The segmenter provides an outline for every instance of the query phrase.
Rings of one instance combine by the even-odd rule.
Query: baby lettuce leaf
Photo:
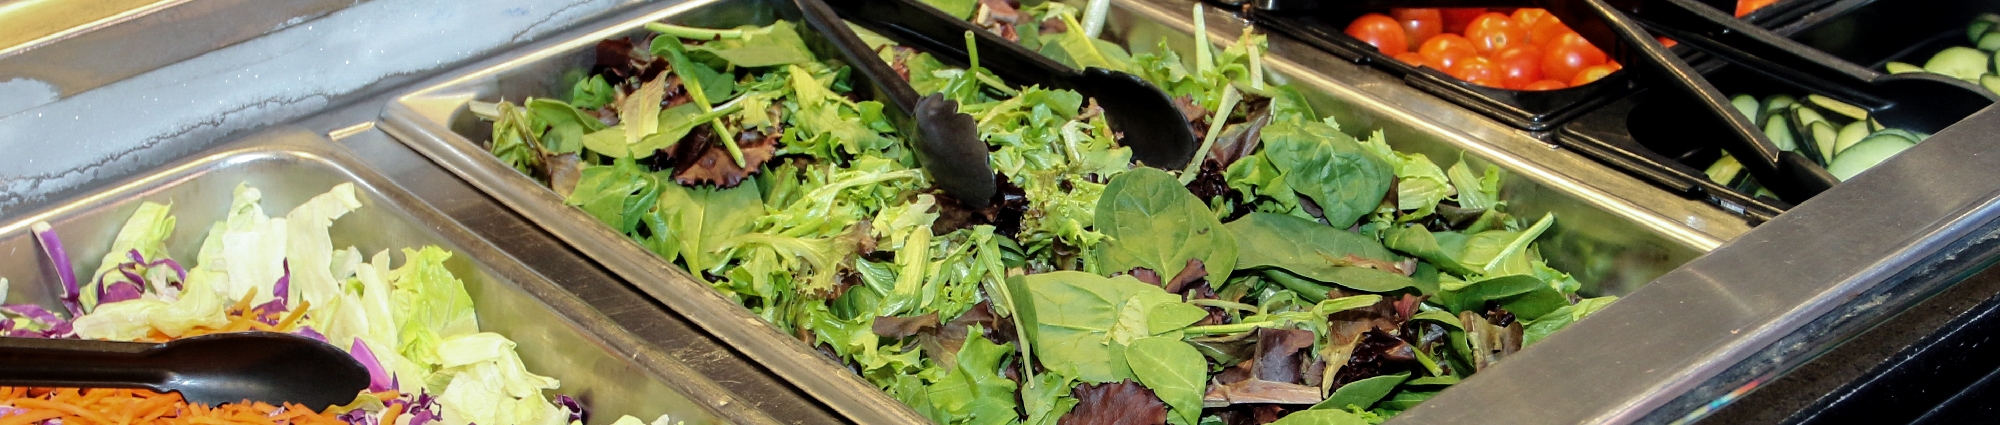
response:
[[[1023,392],[1022,397],[1027,416],[1026,425],[1056,425],[1059,419],[1073,409],[1079,401],[1070,394],[1077,383],[1074,377],[1053,373],[1036,374],[1036,381]]]
[[[689,51],[709,53],[739,67],[753,68],[810,62],[815,58],[789,21],[780,20],[765,28],[744,28],[740,38],[725,38],[690,47]]]
[[[1238,254],[1235,239],[1207,206],[1165,171],[1149,168],[1139,168],[1118,175],[1111,180],[1097,204],[1095,222],[1099,231],[1110,238],[1098,250],[1100,270],[1109,273],[1124,272],[1140,267],[1155,271],[1162,276],[1176,276],[1190,259],[1200,259],[1208,270],[1234,270]]]
[[[541,140],[546,150],[558,154],[579,152],[582,148],[583,135],[606,128],[602,122],[585,114],[575,107],[557,100],[541,98],[530,98],[524,104],[536,122],[550,126]]]
[[[706,271],[720,264],[726,259],[724,255],[715,251],[723,246],[723,242],[751,231],[754,221],[766,213],[755,179],[748,179],[735,188],[721,189],[706,186],[689,188],[675,184],[663,184],[666,188],[660,196],[659,209],[679,235],[680,253],[690,271]]]
[[[1562,307],[1529,322],[1524,330],[1524,347],[1532,344],[1563,328],[1592,314],[1611,304],[1618,297],[1612,296],[1582,299],[1573,305]]]
[[[1408,212],[1397,218],[1402,222],[1414,221],[1434,214],[1438,204],[1456,193],[1445,171],[1423,154],[1396,152],[1387,144],[1381,130],[1376,130],[1369,139],[1361,143],[1362,147],[1391,165],[1396,178],[1396,210]]]
[[[1475,175],[1464,161],[1461,160],[1447,171],[1450,181],[1459,189],[1457,199],[1461,208],[1472,210],[1483,210],[1492,209],[1502,203],[1498,200],[1499,182],[1498,167],[1488,167],[1483,174]]]
[[[1199,422],[1207,379],[1207,360],[1192,346],[1176,337],[1157,336],[1134,340],[1127,349],[1126,358],[1131,369],[1140,383],[1151,389],[1170,407],[1171,413],[1179,419],[1178,423],[1192,425]]]
[[[995,344],[980,335],[984,333],[974,326],[968,334],[964,344],[958,352],[956,366],[943,379],[932,384],[929,389],[929,400],[943,412],[958,418],[970,418],[967,424],[1008,424],[1017,419],[1015,396],[1018,384],[1000,374],[1002,360],[1013,351],[1012,344]]]
[[[1398,374],[1378,376],[1360,380],[1343,385],[1322,402],[1315,405],[1311,409],[1328,409],[1343,410],[1351,408],[1360,409],[1367,409],[1386,396],[1409,377],[1408,372]]]
[[[1261,139],[1266,148],[1263,153],[1286,178],[1287,183],[1300,194],[1317,203],[1323,211],[1322,218],[1336,228],[1347,228],[1362,217],[1375,211],[1386,195],[1394,177],[1391,165],[1362,148],[1357,140],[1324,123],[1299,119],[1291,119],[1273,122],[1262,130]]]

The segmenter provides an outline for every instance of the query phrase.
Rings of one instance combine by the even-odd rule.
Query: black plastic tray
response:
[[[1557,143],[1648,180],[1668,190],[1694,198],[1704,198],[1726,210],[1745,216],[1754,225],[1786,211],[1793,205],[1770,198],[1756,198],[1708,180],[1702,170],[1720,156],[1720,150],[1693,142],[1728,136],[1706,132],[1706,126],[1684,125],[1693,120],[1706,120],[1692,101],[1653,94],[1652,90],[1642,90],[1569,122],[1558,132]],[[1799,22],[1779,30],[1804,44],[1878,71],[1890,60],[1920,64],[1936,52],[1952,45],[1967,45],[1963,27],[1979,12],[2000,10],[2000,3],[1965,0],[1915,2],[1879,0],[1871,2],[1844,2],[1805,15]],[[1733,66],[1721,66],[1702,71],[1704,76],[1726,95],[1749,94],[1760,98],[1773,94],[1805,95],[1808,91],[1796,85]]]
[[[1294,37],[1355,63],[1369,65],[1403,78],[1408,85],[1438,96],[1517,128],[1532,131],[1548,131],[1635,90],[1632,73],[1621,70],[1591,84],[1552,91],[1520,91],[1484,87],[1460,80],[1439,70],[1407,64],[1381,53],[1373,47],[1344,33],[1346,25],[1362,14],[1349,12],[1264,12],[1256,7],[1246,7],[1247,16],[1257,24]],[[1793,21],[1833,0],[1784,0],[1758,10],[1743,19],[1768,29]],[[1707,65],[1690,49],[1676,47],[1675,51],[1699,67]],[[1701,0],[1722,10],[1734,12],[1735,0]],[[1290,0],[1294,3],[1324,0]],[[1282,1],[1272,3],[1296,7]]]

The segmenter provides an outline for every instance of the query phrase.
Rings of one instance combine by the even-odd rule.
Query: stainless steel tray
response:
[[[832,361],[786,335],[578,209],[564,205],[558,195],[498,161],[481,147],[491,128],[466,111],[468,101],[519,100],[529,96],[557,96],[568,91],[563,74],[587,66],[597,40],[636,33],[643,23],[659,19],[691,25],[726,26],[770,22],[770,3],[751,0],[714,0],[675,5],[638,19],[613,23],[488,61],[482,66],[397,98],[383,113],[384,128],[392,135],[515,210],[681,314],[760,361],[823,402],[860,423],[921,423],[921,418]],[[1306,92],[1318,110],[1335,115],[1350,132],[1383,128],[1393,146],[1449,162],[1462,156],[1475,167],[1498,166],[1504,171],[1502,197],[1520,215],[1556,214],[1559,220],[1540,245],[1551,263],[1588,283],[1587,293],[1623,295],[1747,230],[1740,220],[1699,202],[1676,197],[1586,159],[1556,151],[1528,134],[1515,131],[1392,81],[1340,81],[1313,72],[1364,73],[1360,69],[1304,45],[1274,40],[1268,67]],[[1190,47],[1189,2],[1170,9],[1151,3],[1117,2],[1106,31],[1144,46],[1162,41]],[[1228,28],[1225,17],[1216,17],[1210,29]],[[1391,89],[1388,97],[1372,93]]]
[[[365,252],[436,245],[454,252],[446,266],[465,283],[474,301],[482,330],[500,333],[519,343],[518,351],[529,370],[561,380],[560,392],[577,398],[590,408],[592,423],[608,423],[625,413],[651,420],[662,413],[689,423],[777,423],[760,412],[734,407],[745,404],[635,337],[578,298],[550,282],[365,167],[348,152],[322,136],[291,128],[257,134],[189,157],[154,173],[40,211],[7,213],[0,228],[0,275],[11,279],[8,303],[35,303],[59,312],[58,282],[28,228],[39,220],[49,222],[61,235],[71,259],[90,261],[102,257],[122,224],[143,200],[171,204],[179,223],[167,244],[174,257],[190,262],[210,224],[226,215],[232,192],[240,182],[261,189],[265,211],[279,214],[343,182],[353,182],[365,206],[334,222],[330,232],[335,246],[355,246]],[[86,262],[75,265],[86,271],[94,265]]]

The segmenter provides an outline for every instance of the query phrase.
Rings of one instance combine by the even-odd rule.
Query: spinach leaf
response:
[[[1548,285],[1545,280],[1543,287],[1521,294],[1499,300],[1502,307],[1523,321],[1531,321],[1564,307],[1570,306],[1568,296]]]
[[[674,184],[664,184],[667,188],[661,196],[659,207],[678,233],[681,255],[691,272],[709,271],[719,265],[726,259],[724,255],[715,252],[725,241],[751,231],[754,221],[766,213],[755,180],[745,180],[740,186],[728,189],[718,189],[708,186],[689,188]]]
[[[531,98],[523,105],[528,109],[534,120],[549,126],[549,130],[542,139],[545,149],[557,154],[579,152],[582,148],[582,139],[584,134],[604,129],[603,123],[595,118],[587,115],[575,107],[563,102],[545,98]]]
[[[1451,273],[1461,276],[1469,276],[1484,272],[1460,261],[1455,255],[1464,249],[1466,236],[1455,232],[1446,232],[1434,233],[1420,225],[1390,227],[1383,232],[1383,243],[1389,248],[1415,256]]]
[[[1378,407],[1391,410],[1407,410],[1426,400],[1438,394],[1441,390],[1423,391],[1418,391],[1407,389],[1403,389],[1392,394],[1388,397],[1378,403]]]
[[[814,57],[791,23],[781,20],[767,27],[743,29],[741,38],[723,38],[687,48],[691,52],[707,52],[738,67],[752,68],[811,62]]]
[[[1085,382],[1104,383],[1135,378],[1125,357],[1127,343],[1173,330],[1155,331],[1149,327],[1151,313],[1163,305],[1179,303],[1180,296],[1167,293],[1159,287],[1139,281],[1129,276],[1106,278],[1083,272],[1059,271],[1015,277],[1009,280],[1010,290],[1023,323],[1035,323],[1025,330],[1037,359],[1051,372],[1075,377]]]
[[[1238,253],[1235,240],[1207,206],[1166,172],[1151,168],[1139,168],[1118,175],[1111,180],[1098,202],[1095,217],[1096,228],[1109,238],[1098,251],[1101,270],[1108,272],[1124,272],[1141,266],[1165,276],[1176,276],[1190,259],[1200,259],[1206,269],[1216,271],[1234,270]]]
[[[1334,281],[1325,277],[1330,269],[1372,266],[1393,268],[1400,259],[1372,238],[1322,225],[1306,219],[1286,215],[1266,213],[1252,213],[1225,226],[1238,242],[1238,270],[1262,267],[1281,268],[1296,274],[1326,281]]]
[[[643,170],[633,161],[623,160],[608,166],[590,166],[582,169],[576,189],[563,201],[568,205],[576,206],[624,234],[632,233],[638,225],[643,213],[654,208],[664,185],[656,176]]]
[[[1408,378],[1409,372],[1391,375],[1383,375],[1352,382],[1342,386],[1322,402],[1314,405],[1311,409],[1327,409],[1342,410],[1352,408],[1365,410],[1388,395]]]
[[[1180,416],[1184,424],[1194,424],[1199,421],[1208,376],[1206,359],[1195,348],[1175,337],[1149,337],[1133,341],[1127,349],[1126,359],[1136,378],[1169,405],[1173,414]]]
[[[1368,425],[1368,421],[1360,415],[1343,410],[1321,409],[1310,409],[1291,413],[1267,425]]]
[[[1545,281],[1529,275],[1511,275],[1484,279],[1475,282],[1447,281],[1442,285],[1441,300],[1453,311],[1463,311],[1481,308],[1487,302],[1528,293],[1536,290],[1549,288]]]
[[[1461,382],[1461,378],[1454,376],[1432,376],[1413,379],[1405,382],[1404,385],[1411,386],[1445,386],[1454,385]]]
[[[1264,155],[1285,177],[1288,184],[1301,195],[1317,203],[1323,211],[1322,217],[1335,228],[1347,228],[1364,216],[1373,212],[1385,197],[1394,177],[1388,164],[1361,148],[1355,139],[1324,123],[1293,119],[1273,122],[1262,130],[1261,139],[1265,147]]]

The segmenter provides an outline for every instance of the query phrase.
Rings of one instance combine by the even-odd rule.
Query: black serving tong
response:
[[[795,0],[804,20],[819,36],[815,41],[827,44],[860,76],[855,82],[858,89],[872,91],[873,98],[891,107],[885,115],[913,147],[921,164],[938,186],[963,205],[976,209],[985,207],[998,189],[986,144],[979,140],[975,120],[970,116],[957,111],[958,105],[938,94],[920,97],[912,87],[847,26],[823,0]]]
[[[968,31],[974,34],[981,65],[1010,83],[1076,91],[1095,100],[1105,111],[1112,129],[1122,134],[1121,144],[1132,149],[1133,159],[1147,166],[1178,170],[1191,161],[1200,142],[1178,107],[1166,93],[1136,75],[1094,67],[1078,71],[999,37],[966,21],[948,15],[916,0],[827,0],[841,17],[861,24],[945,60],[963,64],[971,62],[963,37]]]
[[[251,400],[274,404],[297,403],[316,410],[352,402],[370,384],[370,372],[349,354],[325,342],[290,334],[266,332],[206,334],[162,343],[149,343],[0,337],[0,385],[73,388],[145,388],[160,392],[178,391],[188,401],[213,405]]]
[[[1782,151],[1746,117],[1730,105],[1729,99],[1680,58],[1671,52],[1644,30],[1650,28],[1743,67],[1798,83],[1804,88],[1869,110],[1881,123],[1928,132],[1936,131],[1992,103],[1993,99],[1965,83],[1931,75],[1883,75],[1845,62],[1785,38],[1747,24],[1694,0],[1375,0],[1264,0],[1259,7],[1295,11],[1314,9],[1380,10],[1395,7],[1542,7],[1596,45],[1605,46],[1612,56],[1639,68],[1655,84],[1696,101],[1723,126],[1720,147],[1732,154],[1762,183],[1787,202],[1798,203],[1837,184],[1838,180],[1801,153]]]

